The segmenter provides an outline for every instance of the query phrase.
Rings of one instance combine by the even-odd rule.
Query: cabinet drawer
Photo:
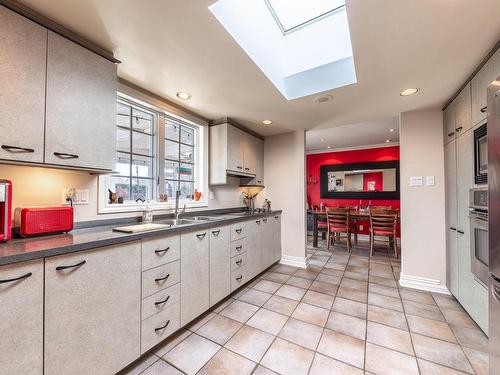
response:
[[[236,257],[231,258],[231,271],[234,271],[240,268],[241,268],[247,264],[247,255],[248,254],[244,253],[243,254],[235,256]]]
[[[240,239],[238,240],[232,241],[230,245],[231,250],[230,253],[230,257],[232,257],[243,254],[247,249],[247,243],[246,239]]]
[[[232,224],[231,227],[231,241],[233,241],[241,239],[246,237],[247,233],[247,223],[243,222],[242,223]]]
[[[179,302],[180,296],[180,284],[176,284],[172,286],[156,293],[142,300],[142,321],[154,315]]]
[[[247,271],[247,267],[246,265],[236,270],[231,272],[231,292],[235,291],[237,289],[248,281]]]
[[[142,322],[141,329],[141,355],[176,331],[180,328],[180,304],[177,303],[165,309],[161,312],[154,315]]]
[[[149,270],[142,273],[142,299],[152,295],[157,292],[178,283],[180,280],[180,261],[175,261]]]
[[[142,242],[142,271],[146,270],[180,259],[180,235],[174,235],[176,236],[163,237],[144,240]]]

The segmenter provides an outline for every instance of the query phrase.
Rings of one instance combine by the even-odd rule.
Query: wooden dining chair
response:
[[[351,231],[349,209],[333,208],[335,209],[328,209],[326,212],[328,226],[327,239],[327,249],[329,249],[330,244],[334,245],[337,237],[340,238],[343,233],[346,237],[347,248],[350,253],[351,251]]]
[[[321,233],[322,237],[322,239],[325,239],[325,235],[327,235],[328,229],[327,220],[321,220],[318,218],[317,222],[318,234]],[[324,210],[326,211],[328,210],[327,206],[324,206]]]
[[[354,219],[350,216],[351,233],[354,235],[354,242],[356,246],[358,243],[358,223],[357,219],[354,218]],[[357,211],[359,206],[355,205],[346,205],[344,206],[339,206],[336,208],[342,209],[346,209],[350,211]]]
[[[393,209],[392,208],[391,206],[369,206],[369,210],[372,211],[389,210]]]
[[[375,236],[380,237],[386,237],[388,240],[389,246],[393,248],[396,258],[398,258],[397,243],[397,226],[399,211],[395,210],[381,210],[377,211],[373,210],[374,211],[370,211],[370,256],[373,256],[374,248],[374,242],[382,240],[375,240]]]

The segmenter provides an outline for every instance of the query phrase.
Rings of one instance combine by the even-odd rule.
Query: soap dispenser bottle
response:
[[[146,204],[145,209],[143,212],[142,221],[144,224],[149,224],[153,222],[153,211],[150,206],[150,201],[148,200],[146,200]]]

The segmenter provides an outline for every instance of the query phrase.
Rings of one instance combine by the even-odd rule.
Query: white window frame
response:
[[[158,200],[160,192],[164,191],[164,171],[165,115],[178,119],[195,128],[195,138],[194,188],[203,193],[199,201],[190,200],[185,198],[180,199],[180,208],[185,204],[188,209],[208,207],[208,196],[209,192],[208,185],[208,126],[207,122],[162,101],[123,84],[119,83],[119,88],[117,99],[158,113],[154,131],[155,142],[154,169],[153,198],[150,202],[151,210],[171,212],[175,206],[175,198],[169,198],[169,202],[162,202]],[[98,214],[137,212],[143,211],[145,204],[128,201],[121,204],[109,204],[108,191],[110,184],[110,175],[104,175],[98,177]]]

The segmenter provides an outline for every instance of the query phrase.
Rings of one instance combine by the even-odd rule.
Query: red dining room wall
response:
[[[328,199],[320,198],[320,165],[347,164],[365,162],[371,162],[399,160],[399,146],[391,146],[389,147],[344,151],[340,151],[315,154],[308,154],[306,158],[307,192],[307,199],[309,206],[316,205],[319,207],[321,203],[328,207],[333,207],[349,205],[360,205],[360,199]],[[395,209],[400,209],[400,200],[381,200],[375,199],[370,201],[368,200],[361,200],[361,205],[367,205],[371,202],[372,205],[383,206],[390,206]],[[312,184],[311,181],[317,181]]]

